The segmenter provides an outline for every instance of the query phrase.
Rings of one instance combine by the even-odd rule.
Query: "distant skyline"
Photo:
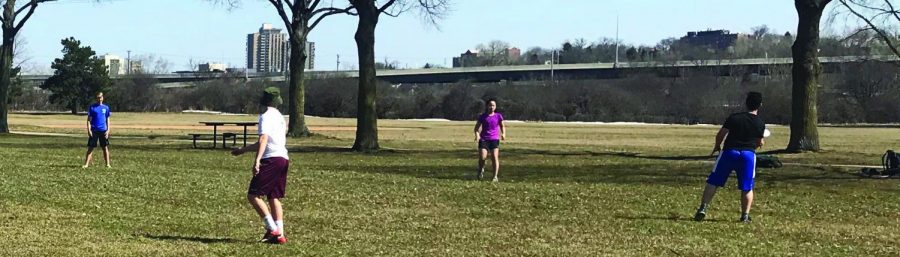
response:
[[[416,68],[428,63],[449,67],[453,57],[479,44],[500,39],[525,51],[531,47],[558,48],[563,42],[582,38],[589,42],[616,37],[616,15],[619,17],[619,39],[626,44],[654,45],[662,39],[683,36],[686,32],[711,29],[723,29],[746,34],[754,27],[764,25],[779,33],[796,31],[796,13],[792,1],[778,0],[735,1],[707,0],[610,0],[606,1],[586,0],[555,1],[551,0],[518,1],[514,0],[452,0],[452,10],[435,28],[424,24],[416,13],[407,13],[397,18],[385,16],[380,19],[376,36],[376,61],[398,62],[401,68]],[[231,10],[202,0],[108,0],[95,3],[91,0],[61,0],[41,5],[20,33],[26,43],[21,51],[27,59],[26,69],[34,73],[50,73],[49,67],[54,58],[61,57],[60,39],[71,36],[90,46],[100,55],[108,53],[126,57],[129,49],[133,57],[150,55],[167,60],[171,71],[188,69],[188,63],[222,62],[241,69],[245,64],[246,35],[257,31],[263,23],[271,23],[277,28],[285,28],[275,10],[268,2],[260,0],[244,0],[239,7]],[[316,70],[335,70],[338,53],[342,70],[357,67],[356,47],[353,38],[356,26],[356,16],[335,16],[327,17],[308,37],[316,43]],[[830,24],[823,20],[825,33],[841,33],[851,27],[841,21]],[[324,5],[345,6],[347,1],[322,0]]]

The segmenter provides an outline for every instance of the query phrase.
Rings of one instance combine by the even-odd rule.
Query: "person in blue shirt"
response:
[[[109,143],[108,139],[110,134],[109,125],[110,109],[107,105],[103,104],[104,96],[102,92],[101,92],[96,95],[96,103],[95,103],[88,107],[86,127],[89,138],[88,143],[88,147],[83,168],[87,168],[91,164],[93,149],[99,145],[103,150],[106,167],[110,169],[110,155],[108,147]]]

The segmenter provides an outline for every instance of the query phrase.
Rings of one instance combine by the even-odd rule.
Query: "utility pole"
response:
[[[616,20],[616,38],[615,55],[614,68],[617,67],[618,67],[619,59],[619,17],[617,13]]]
[[[131,72],[131,63],[130,56],[131,50],[127,50],[127,55],[126,74],[130,74]]]
[[[551,83],[554,82],[555,82],[554,73],[554,55],[557,55],[556,50],[551,50],[550,67]]]
[[[340,69],[340,55],[338,54],[337,53],[336,69],[336,71],[339,71]]]

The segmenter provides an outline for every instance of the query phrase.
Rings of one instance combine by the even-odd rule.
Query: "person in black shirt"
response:
[[[765,123],[758,117],[758,110],[762,103],[762,94],[757,92],[749,92],[745,102],[748,112],[734,113],[729,116],[716,136],[716,141],[712,154],[720,152],[713,169],[707,179],[700,206],[696,212],[694,219],[701,222],[705,217],[707,209],[718,188],[724,186],[730,173],[735,170],[739,188],[742,192],[741,205],[741,216],[740,221],[747,223],[751,221],[749,213],[753,198],[753,192],[756,158],[755,150],[764,144]],[[720,147],[724,139],[724,150]]]

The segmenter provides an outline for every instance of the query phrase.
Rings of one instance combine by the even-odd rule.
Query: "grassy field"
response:
[[[502,144],[501,183],[474,180],[475,156],[471,122],[405,121],[379,120],[381,143],[385,150],[371,155],[345,151],[353,142],[354,119],[308,118],[315,137],[289,140],[292,160],[285,203],[288,244],[280,246],[254,243],[263,227],[245,198],[252,156],[233,157],[223,150],[191,149],[186,133],[206,130],[197,121],[255,121],[255,116],[226,116],[203,114],[117,114],[112,118],[113,169],[105,169],[99,161],[86,170],[81,168],[85,141],[83,116],[14,114],[10,116],[11,130],[41,135],[0,134],[0,256],[604,256],[785,256],[900,256],[900,180],[863,179],[853,174],[859,169],[834,165],[878,165],[883,151],[897,146],[900,135],[896,128],[821,128],[822,153],[777,154],[788,165],[779,169],[765,169],[758,172],[753,224],[739,224],[739,194],[732,179],[715,199],[707,222],[690,221],[713,159],[708,156],[716,126],[608,125],[510,123],[509,140]],[[773,136],[763,151],[783,149],[789,135],[787,127],[773,127]]]

